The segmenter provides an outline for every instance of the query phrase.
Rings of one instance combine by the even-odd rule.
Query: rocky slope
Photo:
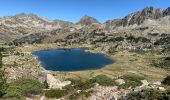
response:
[[[165,10],[153,8],[154,7],[147,7],[142,10],[131,14],[130,14],[122,19],[117,20],[119,19],[108,20],[106,23],[106,25],[113,26],[123,26],[136,25],[140,25],[145,21],[149,19],[152,20],[156,20],[163,17],[168,16],[170,15],[170,8],[165,9]]]
[[[24,14],[19,14],[14,16],[10,16],[4,17],[0,20],[0,23],[8,27],[17,27],[32,28],[36,28],[51,29],[63,28],[67,27],[73,23],[69,22],[68,22],[60,20],[52,20],[52,21],[41,17],[34,14],[26,14],[22,13]]]
[[[98,45],[103,46],[109,46],[110,48],[125,49],[137,49],[150,50],[155,48],[159,50],[168,52],[170,46],[169,42],[170,34],[170,7],[164,10],[158,9],[151,7],[147,7],[142,10],[131,14],[121,19],[108,20],[106,23],[102,24],[96,19],[92,17],[88,16],[84,16],[80,21],[74,24],[73,23],[57,20],[51,21],[32,14],[21,14],[14,16],[1,18],[0,33],[1,33],[0,37],[2,42],[7,41],[14,40],[11,44],[20,45],[24,44],[43,43],[55,43],[58,45],[86,44]]]
[[[22,37],[29,34],[39,33],[53,30],[54,29],[63,28],[73,25],[71,24],[73,23],[60,20],[55,20],[51,21],[46,19],[33,14],[19,14],[15,16],[10,16],[4,17],[0,19],[0,37],[1,43],[8,42],[15,39]]]

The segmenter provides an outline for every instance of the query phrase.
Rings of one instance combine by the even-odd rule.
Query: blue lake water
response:
[[[41,62],[43,66],[46,70],[59,71],[78,71],[85,70],[98,69],[104,67],[106,65],[111,64],[114,62],[104,54],[100,53],[96,53],[84,52],[86,51],[82,48],[74,48],[72,49],[66,49],[48,50],[34,51],[33,54],[36,55]]]

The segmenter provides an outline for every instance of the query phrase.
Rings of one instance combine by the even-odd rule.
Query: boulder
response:
[[[162,87],[157,88],[161,91],[165,91],[167,90],[163,87]]]
[[[154,85],[160,86],[161,84],[161,82],[159,81],[155,82],[153,82],[153,86]]]
[[[46,79],[46,80],[48,84],[49,88],[54,89],[61,89],[65,86],[71,84],[71,81],[65,81],[61,82],[60,80],[55,78],[53,75],[49,74],[47,74]]]
[[[122,79],[117,79],[116,82],[120,85],[125,84],[125,81]]]
[[[142,84],[143,82],[142,86],[148,86],[149,84],[150,83],[146,80],[141,80]]]

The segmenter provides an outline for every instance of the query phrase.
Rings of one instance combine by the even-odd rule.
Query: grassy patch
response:
[[[142,81],[144,78],[144,77],[136,75],[125,75],[121,77],[121,78],[125,80],[125,84],[123,84],[118,87],[123,88],[125,89],[130,87],[134,88],[138,86],[142,85],[141,79]]]
[[[2,72],[0,68],[0,97],[2,97],[4,95],[8,85],[7,86],[6,80],[4,76],[3,70]]]
[[[68,94],[68,91],[66,90],[52,89],[50,90],[46,90],[45,92],[45,96],[48,98],[57,98],[57,99],[62,97]]]
[[[134,92],[127,94],[127,98],[130,100],[169,100],[168,98],[170,95],[170,91],[169,93],[167,89],[167,91],[162,91],[154,89],[145,89],[143,90],[138,92]]]
[[[161,59],[157,60],[153,60],[151,64],[149,65],[159,68],[163,68],[169,70],[170,70],[170,61],[168,60]]]
[[[45,86],[36,80],[26,79],[20,79],[20,80],[10,83],[9,86],[6,91],[5,97],[21,97],[27,94],[28,93],[30,93],[41,92],[41,91],[44,87]]]
[[[90,82],[89,80],[83,81],[79,79],[67,79],[71,81],[74,89],[82,90],[86,90],[92,88],[90,87],[94,87],[95,84]]]
[[[90,94],[94,92],[92,91],[87,91],[89,92],[83,91],[79,91],[81,92],[76,92],[70,95],[69,98],[71,100],[76,100],[80,98],[83,99],[84,97],[84,100],[88,99],[86,98],[92,95]]]
[[[2,63],[2,53],[0,51],[0,67],[1,69],[3,64]]]
[[[98,83],[99,85],[106,86],[116,86],[117,84],[114,80],[110,78],[105,75],[99,75],[95,77],[94,77],[88,81],[91,83]]]
[[[0,48],[0,97],[2,97],[5,93],[7,86],[6,79],[4,75],[4,70],[1,68],[3,67],[2,58],[3,56],[1,52],[5,51],[4,50],[4,48]]]

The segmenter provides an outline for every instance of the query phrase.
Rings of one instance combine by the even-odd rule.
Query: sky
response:
[[[143,9],[143,8],[152,6],[156,8],[160,8],[165,9],[170,6],[170,0],[0,0],[0,17],[7,16],[15,15],[21,13],[33,13],[51,20],[58,19],[59,19],[67,21],[75,22],[79,21],[80,18],[86,15],[94,17],[100,21],[100,22],[104,22],[110,19],[121,18],[122,18],[129,14],[137,11]]]

